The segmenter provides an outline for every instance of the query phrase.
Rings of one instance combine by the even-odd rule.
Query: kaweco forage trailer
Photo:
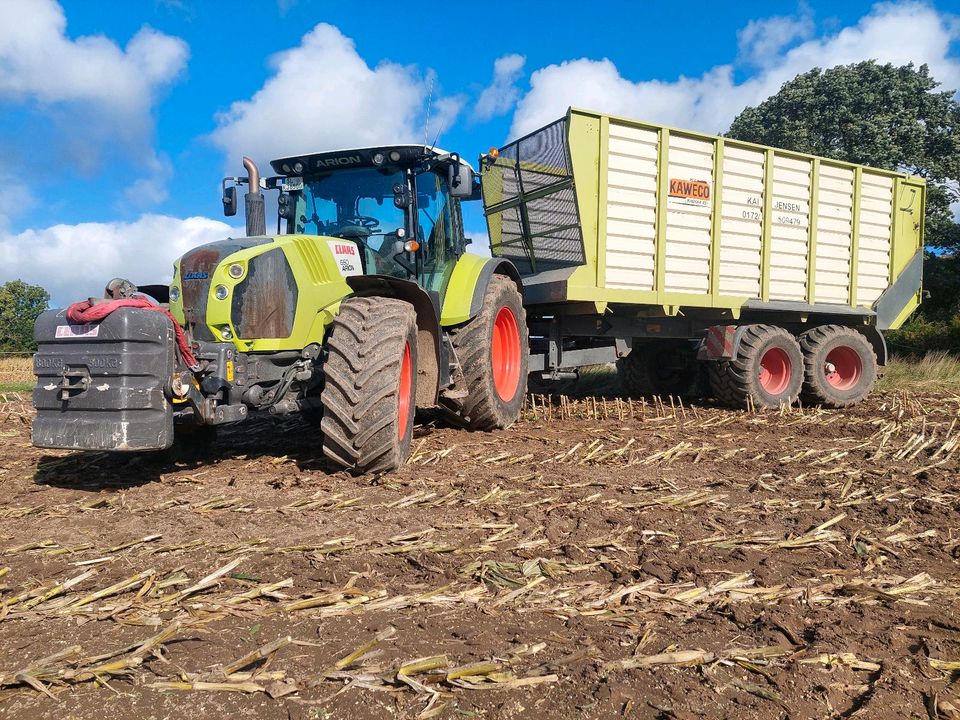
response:
[[[36,325],[34,444],[43,447],[120,451],[162,449],[173,444],[176,429],[239,422],[255,411],[319,415],[323,453],[354,473],[395,469],[409,454],[415,409],[434,409],[471,429],[505,428],[519,416],[530,372],[540,381],[567,377],[579,367],[617,359],[627,391],[663,393],[685,389],[699,369],[707,368],[714,393],[730,404],[776,406],[804,394],[810,401],[842,406],[864,397],[886,355],[880,330],[899,325],[919,303],[924,183],[914,178],[572,109],[565,118],[480,159],[482,184],[460,156],[421,146],[391,146],[292,156],[271,163],[278,176],[261,181],[256,165],[245,159],[248,176],[224,180],[225,214],[236,213],[238,184],[246,184],[246,235],[195,248],[176,261],[171,286],[139,286],[160,302],[154,304],[126,280],[111,280],[105,296],[42,314]],[[479,199],[481,183],[494,258],[466,254],[459,203]],[[267,235],[262,188],[279,190],[277,232]]]
[[[520,273],[532,344],[530,368],[557,377],[578,366],[617,358],[624,389],[632,393],[679,394],[691,386],[699,370],[706,370],[713,395],[729,404],[774,407],[802,396],[809,403],[839,406],[855,403],[868,393],[887,354],[881,330],[899,327],[920,303],[925,182],[916,177],[575,109],[564,118],[501,149],[495,160],[484,163],[483,192],[493,256],[510,260]]]

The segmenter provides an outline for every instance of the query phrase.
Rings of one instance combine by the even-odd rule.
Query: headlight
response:
[[[226,299],[229,293],[228,288],[224,285],[218,285],[215,289],[215,296],[218,300],[222,300]]]
[[[243,266],[238,263],[234,263],[229,267],[228,272],[229,276],[235,279],[239,279],[243,274],[244,271]]]
[[[180,288],[175,286],[170,289],[169,297],[172,302],[178,302],[180,298]]]
[[[233,336],[231,331],[229,327],[224,327],[221,331],[221,335],[224,340],[230,340]]]

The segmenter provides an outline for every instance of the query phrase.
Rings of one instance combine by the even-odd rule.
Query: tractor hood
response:
[[[350,239],[305,235],[280,235],[231,238],[193,248],[177,261],[171,288],[171,311],[182,324],[191,340],[209,342],[232,341],[241,351],[295,349],[304,347],[315,323],[318,308],[324,308],[350,293],[345,277],[362,274],[361,248]]]

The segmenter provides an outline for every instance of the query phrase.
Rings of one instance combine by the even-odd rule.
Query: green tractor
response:
[[[112,281],[108,289],[106,315],[97,324],[79,325],[61,310],[48,311],[37,322],[35,446],[95,450],[149,450],[169,447],[181,431],[241,421],[258,411],[281,415],[299,412],[319,421],[324,455],[354,474],[397,469],[409,456],[416,409],[431,409],[475,431],[503,428],[517,420],[525,395],[528,366],[528,337],[520,276],[510,261],[467,254],[460,202],[480,199],[479,184],[472,168],[457,155],[415,144],[300,155],[271,162],[276,177],[262,179],[254,163],[245,157],[246,176],[223,180],[224,214],[237,213],[237,187],[245,184],[246,235],[196,247],[176,261],[170,288],[146,287],[179,326],[151,307],[130,307],[117,300],[134,294],[129,283]],[[279,191],[276,234],[267,234],[263,189]]]

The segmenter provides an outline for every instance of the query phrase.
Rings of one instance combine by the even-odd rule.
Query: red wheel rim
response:
[[[520,337],[518,323],[515,315],[509,307],[504,306],[498,312],[494,322],[491,355],[492,366],[495,389],[500,398],[505,401],[510,401],[514,398],[520,379],[521,356]]]
[[[824,365],[824,372],[828,383],[833,387],[840,390],[846,390],[856,386],[862,374],[862,362],[858,352],[848,346],[837,346],[827,354]]]
[[[405,342],[401,365],[399,385],[398,416],[399,434],[400,438],[404,437],[406,433],[409,420],[411,401],[412,377],[412,362],[410,344]]]
[[[771,347],[761,357],[759,379],[761,387],[769,394],[773,396],[779,395],[785,391],[790,383],[792,372],[792,363],[786,351],[778,347]]]

